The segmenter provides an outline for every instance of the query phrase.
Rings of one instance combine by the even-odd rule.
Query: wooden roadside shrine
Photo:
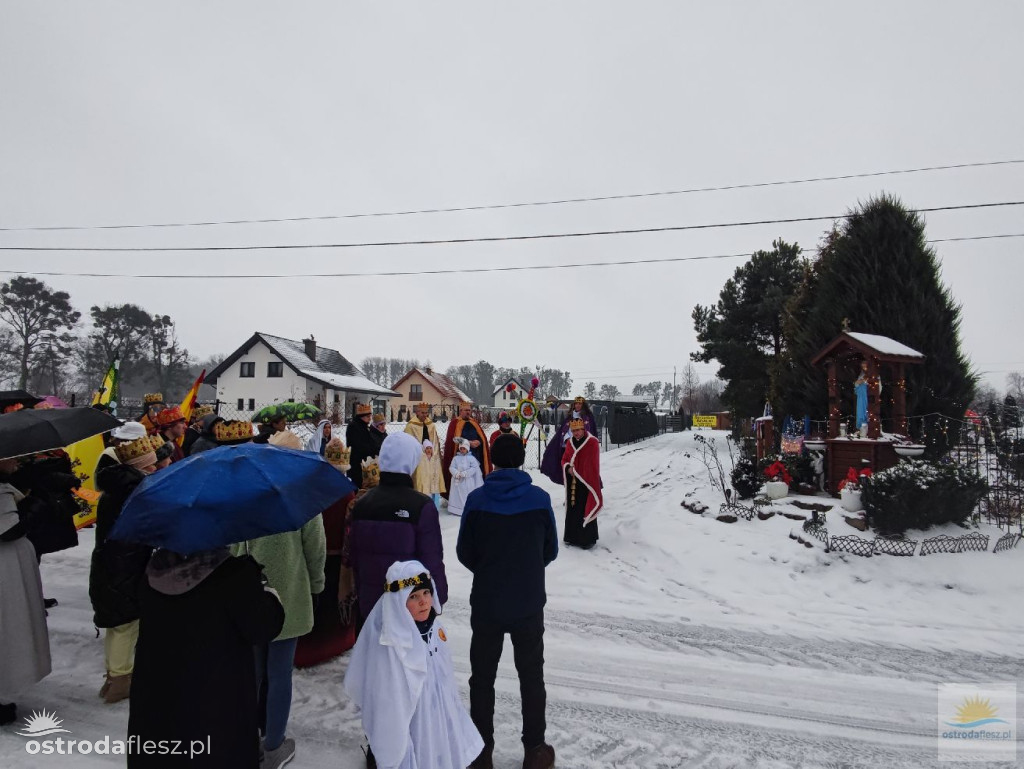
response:
[[[827,473],[829,491],[838,495],[838,483],[845,477],[849,467],[861,468],[866,460],[875,472],[893,466],[898,460],[892,440],[882,440],[880,391],[882,370],[887,369],[887,386],[893,388],[892,405],[892,432],[903,435],[907,433],[905,366],[924,363],[924,354],[886,336],[844,330],[815,355],[811,365],[824,367],[827,375],[828,394]],[[841,435],[841,381],[855,381],[862,361],[867,362],[867,437],[861,437],[855,433],[849,436]]]

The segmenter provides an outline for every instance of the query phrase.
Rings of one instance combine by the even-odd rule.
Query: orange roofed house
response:
[[[408,419],[417,404],[425,402],[432,406],[432,415],[435,419],[445,413],[449,418],[457,413],[459,402],[472,400],[451,379],[428,368],[413,368],[398,380],[390,389],[400,395],[391,398],[390,405],[398,422]]]

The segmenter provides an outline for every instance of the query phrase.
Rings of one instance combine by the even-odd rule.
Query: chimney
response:
[[[317,346],[312,333],[309,338],[303,340],[306,355],[313,361],[316,362]]]

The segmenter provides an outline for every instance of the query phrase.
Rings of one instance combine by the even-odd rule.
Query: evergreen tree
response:
[[[772,375],[786,342],[783,332],[783,310],[797,289],[805,266],[799,246],[776,239],[772,251],[757,251],[745,265],[737,268],[720,293],[719,301],[713,306],[696,306],[691,314],[701,350],[690,355],[695,362],[716,361],[721,365],[717,375],[727,383],[721,396],[723,401],[743,416],[761,414],[765,400],[771,393]]]
[[[959,345],[960,308],[940,279],[939,265],[933,250],[927,246],[923,220],[889,195],[869,200],[825,236],[817,259],[805,270],[803,280],[786,313],[787,350],[777,375],[777,387],[785,413],[823,416],[827,411],[827,386],[825,372],[810,365],[812,357],[842,330],[844,319],[851,330],[887,336],[925,354],[924,364],[905,366],[907,415],[934,413],[960,418],[972,396],[976,380]],[[890,398],[882,396],[882,430],[892,429],[886,421],[891,412]],[[883,367],[883,388],[897,387]]]

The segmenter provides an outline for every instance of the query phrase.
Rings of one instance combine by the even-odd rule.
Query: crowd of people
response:
[[[104,679],[98,693],[106,704],[129,699],[129,735],[153,740],[205,738],[215,747],[213,755],[195,758],[199,766],[278,768],[293,759],[297,746],[288,734],[293,668],[319,664],[353,648],[343,687],[362,712],[367,767],[493,767],[495,681],[505,635],[510,637],[522,695],[524,769],[551,769],[555,751],[545,740],[546,698],[543,673],[545,567],[558,556],[558,535],[551,499],[522,468],[526,451],[508,413],[499,415],[498,428],[488,436],[467,402],[448,424],[442,448],[429,404],[419,404],[404,431],[388,435],[386,421],[366,404],[357,404],[342,441],[328,420],[321,420],[305,442],[277,415],[254,430],[251,422],[221,419],[210,407],[197,407],[188,420],[179,407],[154,408],[109,432],[94,475],[99,492],[88,587],[96,627],[103,630]],[[351,480],[355,489],[295,530],[186,555],[110,537],[131,493],[151,475],[203,452],[251,442],[276,450],[310,451]],[[72,492],[78,483],[64,451],[0,461],[0,724],[15,721],[17,708],[9,700],[50,673],[46,612],[38,563],[43,554],[77,545]],[[565,487],[564,543],[587,549],[598,540],[596,517],[603,504],[594,420],[582,397],[547,449],[557,454],[558,475],[544,471]],[[458,695],[442,614],[448,593],[439,515],[444,510],[460,517],[456,556],[472,574],[469,705],[468,713]],[[129,754],[129,767],[167,766],[152,755]],[[147,395],[147,407],[163,400]]]

